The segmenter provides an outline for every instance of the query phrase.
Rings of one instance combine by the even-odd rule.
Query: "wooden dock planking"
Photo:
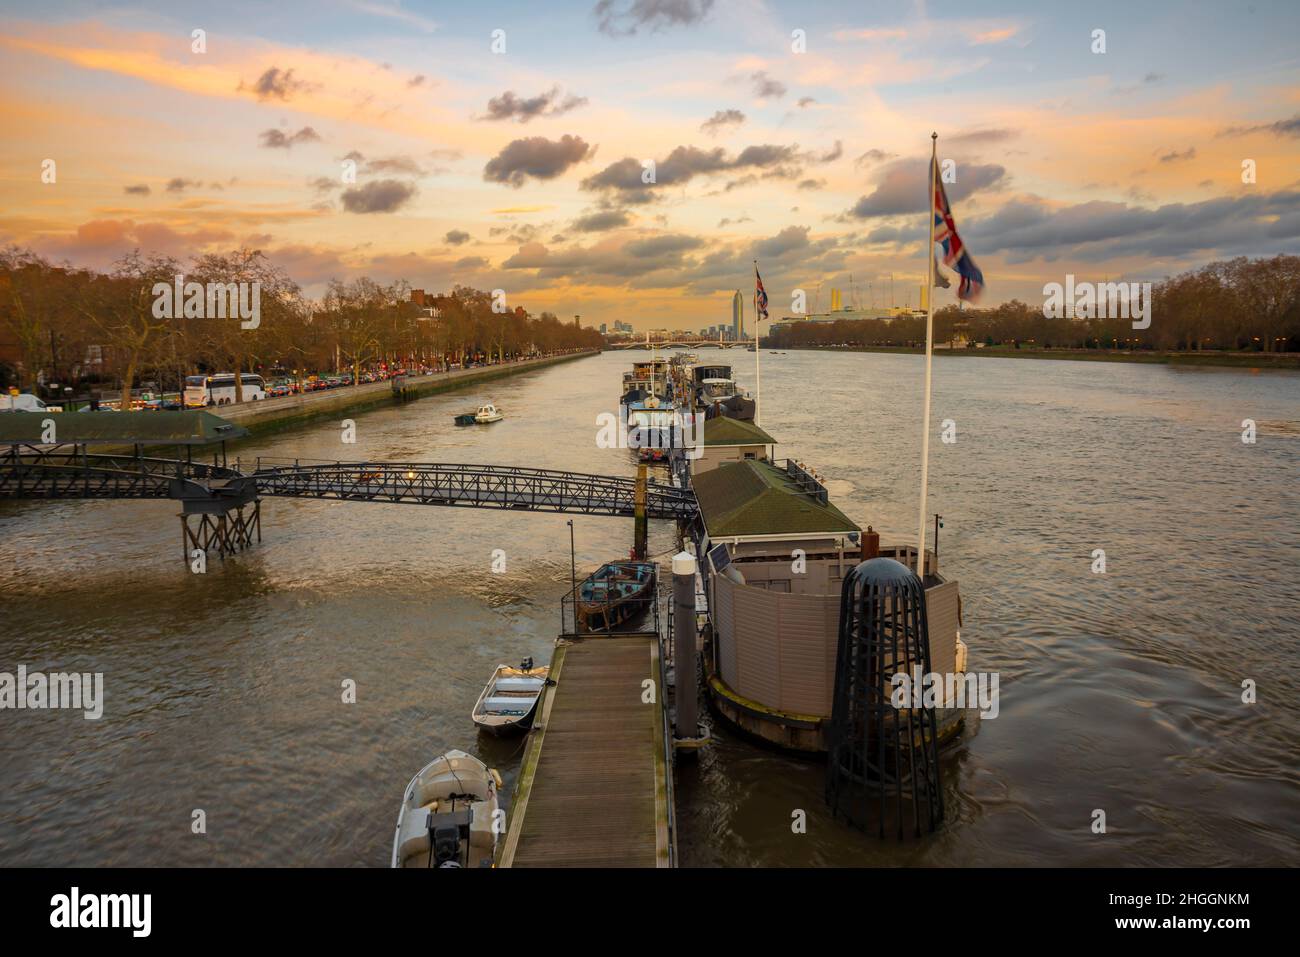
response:
[[[667,810],[668,797],[657,639],[652,635],[624,635],[559,641],[550,670],[557,684],[547,688],[521,769],[500,866],[656,867],[669,865]],[[643,703],[643,681],[655,681],[655,703]]]

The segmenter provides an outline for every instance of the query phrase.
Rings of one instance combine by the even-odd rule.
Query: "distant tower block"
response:
[[[860,563],[845,579],[842,587],[837,660],[831,723],[828,734],[826,800],[834,815],[863,830],[875,830],[882,839],[889,830],[902,840],[906,829],[919,837],[924,829],[932,833],[944,818],[934,708],[923,708],[910,695],[895,708],[893,675],[906,674],[914,687],[918,676],[930,673],[928,624],[923,583],[910,569],[893,559],[880,557]],[[921,687],[908,688],[919,698]]]

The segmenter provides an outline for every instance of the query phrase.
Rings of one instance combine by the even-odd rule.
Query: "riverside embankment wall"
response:
[[[317,417],[358,412],[396,402],[391,380],[312,393],[274,398],[232,406],[212,407],[210,411],[257,434],[280,430]],[[504,377],[535,370],[597,354],[590,351],[419,376],[407,376],[405,388],[407,396],[421,397],[459,389]]]

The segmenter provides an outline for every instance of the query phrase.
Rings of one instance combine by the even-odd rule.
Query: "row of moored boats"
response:
[[[756,405],[747,392],[738,386],[728,363],[702,362],[693,353],[677,353],[668,359],[652,355],[651,359],[636,361],[623,377],[621,403],[626,410],[629,446],[637,451],[639,461],[662,463],[682,432],[682,415],[702,412],[706,417],[723,416],[745,420],[753,420]]]

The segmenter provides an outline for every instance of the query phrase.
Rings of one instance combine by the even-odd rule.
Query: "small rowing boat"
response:
[[[475,724],[490,734],[502,736],[527,730],[533,723],[541,694],[545,687],[549,670],[546,666],[534,667],[532,658],[526,658],[517,668],[500,663],[491,676],[473,709],[471,717]]]
[[[587,631],[608,632],[638,617],[651,607],[656,595],[657,566],[651,562],[616,562],[603,565],[578,586],[577,603],[577,623]]]

